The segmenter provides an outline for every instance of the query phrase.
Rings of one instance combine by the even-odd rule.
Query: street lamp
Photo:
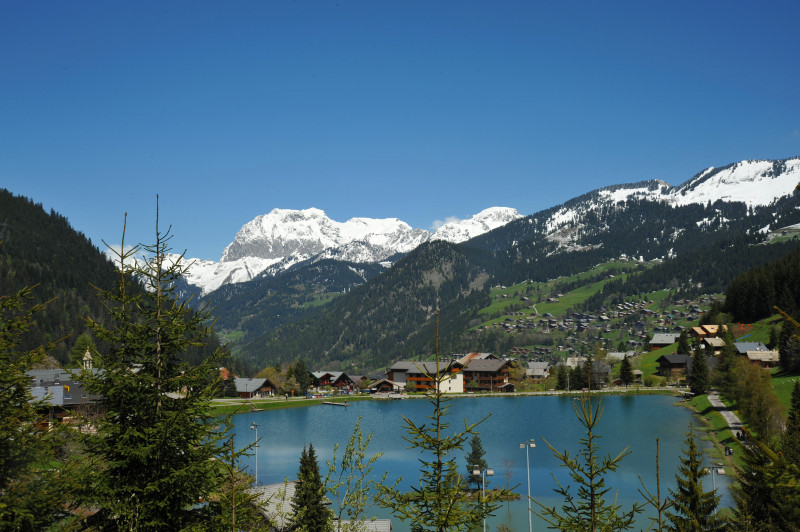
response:
[[[526,452],[526,460],[528,491],[528,506],[529,528],[529,532],[532,532],[532,520],[531,509],[530,478],[529,448],[535,448],[536,446],[534,439],[530,439],[529,442],[523,442],[519,444],[519,448],[525,448]]]
[[[481,475],[482,483],[482,503],[486,504],[485,503],[485,477],[494,475],[493,469],[489,468],[481,469],[481,465],[474,465],[472,473],[474,475]],[[483,521],[483,531],[486,532],[486,520],[484,514]]]
[[[255,445],[254,443],[255,451],[256,464],[255,469],[255,484],[258,485],[258,440],[258,427],[259,425],[252,421],[250,428],[251,430],[255,430]]]

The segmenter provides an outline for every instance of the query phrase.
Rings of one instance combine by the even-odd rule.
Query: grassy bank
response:
[[[712,461],[722,463],[734,467],[740,466],[741,447],[740,442],[731,431],[722,415],[709,403],[708,396],[704,394],[685,401],[681,401],[680,404],[689,408],[695,412],[704,425],[699,428],[704,434],[701,439],[712,442],[713,446],[709,453]],[[731,456],[725,456],[724,449],[727,445],[735,453]]]

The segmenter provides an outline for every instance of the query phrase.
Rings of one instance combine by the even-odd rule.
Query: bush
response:
[[[662,387],[666,385],[666,378],[654,374],[650,374],[643,377],[643,382],[646,387]]]

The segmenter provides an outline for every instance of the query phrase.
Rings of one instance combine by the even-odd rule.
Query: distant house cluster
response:
[[[466,355],[456,356],[452,360],[439,362],[438,368],[436,362],[402,361],[396,362],[387,371],[386,379],[405,389],[413,391],[424,391],[433,388],[432,376],[436,375],[437,371],[450,376],[440,385],[440,391],[448,393],[462,393],[471,391],[480,392],[505,392],[514,391],[514,386],[509,381],[509,373],[511,361],[507,359],[501,359],[490,353],[471,353]]]

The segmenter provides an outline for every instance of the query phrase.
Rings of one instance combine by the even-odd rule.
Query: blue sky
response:
[[[528,215],[602,186],[656,178],[678,185],[706,167],[746,160],[800,156],[800,40],[797,36],[798,2],[375,2],[270,1],[6,2],[0,9],[0,186],[54,209],[95,242],[119,243],[124,212],[128,212],[128,240],[153,241],[156,195],[160,195],[161,223],[173,225],[173,246],[193,257],[216,259],[244,223],[275,208],[320,208],[338,222],[354,217],[395,217],[426,230],[447,217],[465,218],[489,206],[510,206]]]

